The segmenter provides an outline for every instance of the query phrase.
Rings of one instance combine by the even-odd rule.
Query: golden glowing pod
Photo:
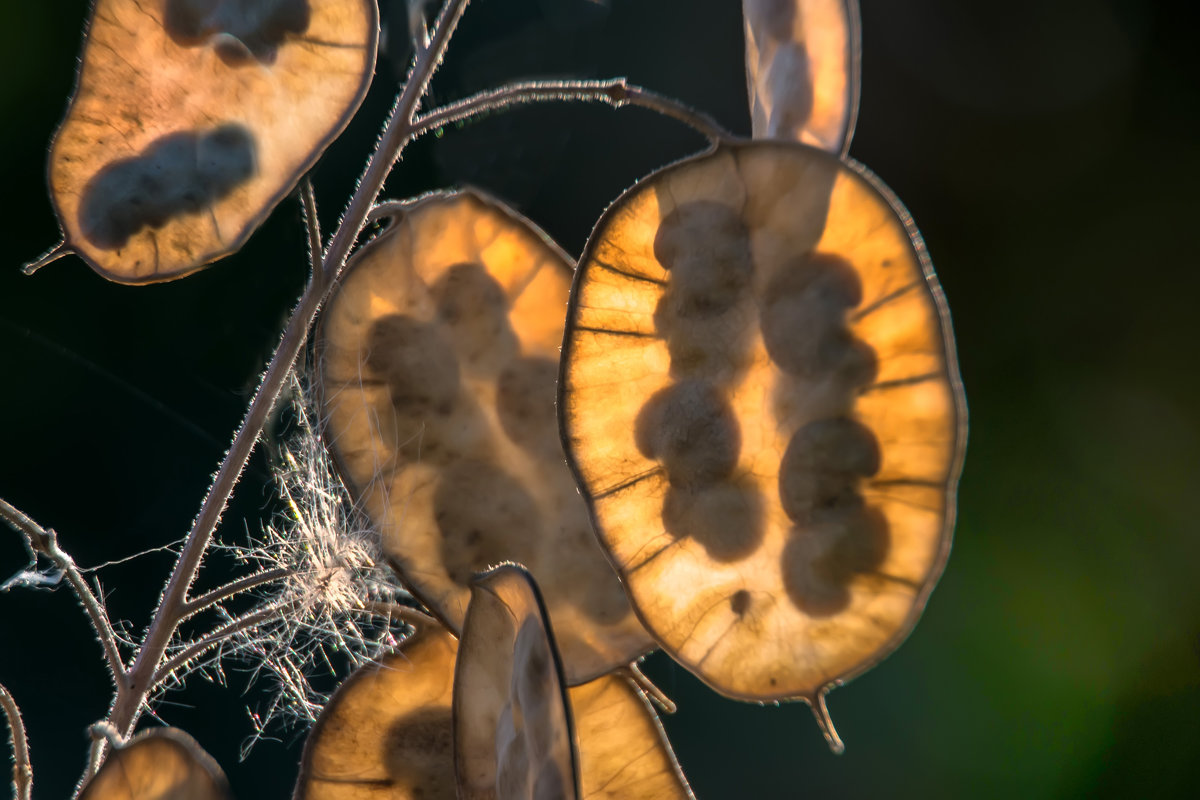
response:
[[[145,731],[113,750],[79,795],[80,800],[228,800],[232,797],[224,774],[215,761],[185,732],[173,728],[158,728]]]
[[[456,797],[452,755],[452,686],[457,645],[455,638],[431,620],[429,624],[422,624],[395,652],[359,669],[343,682],[326,706],[306,742],[294,797],[298,800],[452,800]]]
[[[555,385],[572,262],[543,233],[494,200],[470,191],[428,196],[398,211],[388,230],[356,254],[324,315],[319,344],[320,376],[327,441],[346,482],[382,535],[384,552],[414,593],[455,632],[461,631],[473,574],[508,559],[525,565],[538,579],[557,629],[570,683],[580,683],[629,663],[652,647],[591,530],[587,511],[563,457],[554,409]]]
[[[374,68],[379,16],[374,0],[96,0],[75,92],[52,146],[49,165],[49,187],[64,234],[62,249],[78,252],[98,273],[117,282],[142,283],[177,278],[238,249],[347,123],[365,95]]]
[[[860,26],[857,0],[743,0],[747,81],[754,138],[795,140],[843,155],[848,149],[855,123],[860,92]]]
[[[965,430],[965,412],[946,307],[919,236],[898,200],[863,168],[799,143],[729,143],[651,175],[613,204],[598,223],[576,274],[564,343],[559,408],[568,458],[589,503],[597,530],[645,626],[669,653],[720,692],[744,700],[806,699],[820,712],[825,690],[867,669],[896,647],[914,625],[948,556]]]
[[[383,800],[453,800],[456,796],[452,715],[453,683],[459,642],[433,621],[417,623],[415,632],[392,653],[355,671],[328,702],[306,743],[294,798],[298,800],[352,800],[360,798]],[[692,797],[656,716],[643,694],[632,682],[617,675],[607,675],[568,691],[578,734],[577,744],[583,800],[687,800]]]
[[[583,800],[695,800],[682,773],[656,714],[648,699],[633,681],[616,674],[610,674],[568,690],[576,731]]]

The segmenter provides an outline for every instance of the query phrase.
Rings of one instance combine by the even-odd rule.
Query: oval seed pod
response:
[[[323,711],[307,740],[294,796],[298,800],[354,800],[365,797],[386,800],[453,800],[457,797],[453,755],[452,688],[458,641],[438,625],[421,625],[395,652],[359,669],[342,683]],[[617,675],[608,675],[568,690],[577,732],[583,800],[687,800],[692,797],[653,709],[637,685]]]
[[[581,796],[571,711],[554,636],[537,587],[526,569],[508,563],[477,577],[472,583],[472,596],[464,623],[454,681],[455,768],[460,800],[573,800]]]
[[[76,252],[104,277],[124,283],[144,283],[178,278],[237,250],[347,123],[365,95],[373,72],[378,34],[378,10],[373,0],[166,0],[157,4],[132,0],[96,0],[75,91],[51,149],[48,172],[50,191],[64,234],[63,248]]]
[[[558,358],[572,262],[540,231],[496,201],[469,191],[427,196],[399,213],[389,229],[355,255],[324,314],[318,349],[327,441],[348,486],[380,531],[385,554],[415,594],[454,631],[461,631],[472,575],[507,559],[524,564],[539,579],[556,626],[563,632],[559,643],[572,685],[631,662],[654,645],[631,610],[617,578],[592,534],[587,512],[563,457],[554,408]]]
[[[80,800],[230,800],[231,796],[225,775],[213,758],[199,746],[193,738],[180,730],[172,728],[158,728],[144,731],[110,753],[101,767],[80,793]]]
[[[863,168],[801,144],[761,142],[724,145],[645,178],[609,208],[594,231],[575,279],[564,342],[559,409],[569,459],[591,508],[597,530],[645,625],[672,656],[726,696],[749,700],[808,699],[819,711],[825,689],[862,672],[894,649],[913,627],[948,556],[965,433],[965,412],[946,307],[919,236],[899,202]]]
[[[858,0],[743,0],[746,47],[746,72],[754,138],[795,140],[839,154],[847,153],[856,121],[860,91],[861,43]]]
[[[377,663],[363,666],[346,679],[329,701],[307,739],[294,795],[295,800],[454,800],[456,794],[452,750],[452,687],[457,647],[455,638],[431,620],[431,624],[421,626],[396,649]]]

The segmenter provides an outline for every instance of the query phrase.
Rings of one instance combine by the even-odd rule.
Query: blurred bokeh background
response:
[[[698,797],[1194,797],[1200,774],[1200,352],[1197,344],[1200,82],[1187,3],[1081,0],[964,3],[959,0],[862,0],[864,88],[853,153],[896,191],[922,230],[951,307],[972,421],[953,555],[921,622],[907,643],[874,670],[831,695],[830,708],[848,751],[831,756],[803,704],[762,708],[722,700],[660,655],[646,669],[681,707],[665,724]],[[66,107],[88,5],[84,0],[26,3],[0,3],[0,232],[0,495],[54,528],[80,565],[93,565],[173,542],[186,531],[306,275],[303,231],[296,201],[285,200],[240,254],[185,281],[139,288],[111,285],[71,258],[24,278],[17,268],[58,240],[44,181],[46,146]],[[707,110],[735,132],[747,133],[739,0],[474,0],[434,87],[434,101],[451,100],[509,78],[623,76]],[[577,255],[600,211],[637,178],[704,145],[690,130],[640,110],[551,106],[521,109],[419,141],[404,156],[386,190],[396,198],[455,183],[474,183],[506,198]],[[103,717],[110,694],[97,645],[67,590],[0,593],[0,677],[25,709],[39,797],[65,797],[83,765],[86,725]],[[227,688],[196,680],[158,707],[163,721],[189,729],[224,766],[239,797],[290,797],[303,732],[280,729],[239,764],[236,755],[264,698],[231,666]],[[407,57],[400,25],[390,29],[375,85],[358,117],[313,175],[326,227],[335,224],[389,106]],[[141,630],[173,559],[160,551],[97,573],[114,614]],[[225,519],[222,537],[234,541],[276,512],[266,462],[257,455]],[[0,529],[0,581],[26,566],[17,535]],[[220,566],[200,576],[206,586],[221,580]],[[384,1],[384,13],[399,17],[402,3]]]

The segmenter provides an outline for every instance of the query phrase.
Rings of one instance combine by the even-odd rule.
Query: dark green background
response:
[[[852,152],[895,190],[916,217],[950,301],[972,420],[954,551],[921,624],[896,654],[829,700],[848,752],[831,756],[803,706],[761,708],[720,700],[660,656],[647,669],[682,707],[666,724],[698,797],[1191,797],[1200,773],[1200,381],[1197,376],[1198,80],[1186,4],[1078,0],[977,3],[958,0],[865,0],[862,109]],[[295,201],[285,201],[239,255],[184,281],[138,289],[107,284],[74,258],[23,278],[16,267],[58,240],[43,180],[46,147],[70,92],[86,4],[4,2],[0,7],[0,139],[5,254],[0,261],[0,494],[54,528],[81,565],[91,565],[174,540],[186,530],[305,276],[303,234]],[[434,89],[438,102],[514,77],[622,75],[707,110],[736,132],[747,132],[737,0],[612,0],[611,12],[586,25],[566,0],[475,0]],[[420,142],[407,153],[388,186],[393,197],[469,180],[508,198],[576,255],[602,208],[638,177],[703,145],[694,133],[642,111],[555,107],[522,110]],[[96,644],[68,593],[21,590],[0,595],[0,677],[25,708],[40,798],[65,796],[83,764],[85,726],[104,715],[109,694]],[[226,768],[241,797],[286,798],[300,749],[296,732],[260,745],[244,765],[235,758],[249,730],[240,673],[230,669],[231,690],[196,681],[159,708],[163,720],[190,729]],[[391,100],[402,61],[386,58],[360,116],[314,174],[326,225],[335,223]],[[112,610],[140,630],[172,561],[162,552],[100,573]],[[235,539],[273,511],[264,462],[256,458],[227,518],[223,536]],[[25,565],[17,537],[0,530],[0,580]]]

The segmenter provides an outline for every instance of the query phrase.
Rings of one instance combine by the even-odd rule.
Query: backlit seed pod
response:
[[[460,631],[473,575],[507,559],[522,563],[538,578],[557,628],[570,683],[580,683],[629,663],[654,646],[632,612],[616,576],[591,531],[587,511],[563,457],[554,408],[559,354],[572,262],[543,233],[499,203],[473,191],[427,196],[398,213],[388,230],[356,255],[325,312],[319,339],[320,374],[327,439],[343,477],[381,533],[384,552],[416,595],[455,631]]]
[[[564,343],[559,406],[565,444],[600,536],[644,623],[670,654],[720,692],[744,700],[806,699],[820,709],[825,689],[864,671],[894,649],[912,629],[948,556],[965,433],[965,410],[945,303],[919,237],[900,203],[867,170],[812,147],[778,142],[726,144],[645,178],[610,207],[594,230],[575,278]]]
[[[64,234],[64,248],[78,253],[99,273],[116,282],[143,283],[178,278],[237,250],[347,123],[365,95],[374,68],[379,16],[374,0],[97,0],[86,40],[75,93],[52,146],[49,165],[49,188]]]
[[[430,620],[378,663],[361,667],[345,680],[326,706],[307,739],[294,800],[456,800],[451,693],[459,642],[447,631]],[[623,676],[610,674],[568,690],[576,726],[583,800],[689,800],[692,796],[656,715],[640,689]]]
[[[747,85],[754,137],[800,141],[842,155],[848,150],[854,128],[860,91],[860,36],[858,0],[743,0],[746,46]]]
[[[326,706],[306,741],[294,800],[453,800],[456,796],[452,749],[452,687],[457,647],[454,637],[431,620],[403,642],[397,651],[359,669],[346,679]]]
[[[224,774],[215,761],[185,732],[173,728],[156,728],[145,731],[113,750],[79,795],[80,800],[228,800],[232,797]]]
[[[471,601],[466,616],[454,678],[455,767],[460,800],[572,800],[581,797],[572,717],[557,649],[541,598],[528,571],[508,563],[473,580]]]

